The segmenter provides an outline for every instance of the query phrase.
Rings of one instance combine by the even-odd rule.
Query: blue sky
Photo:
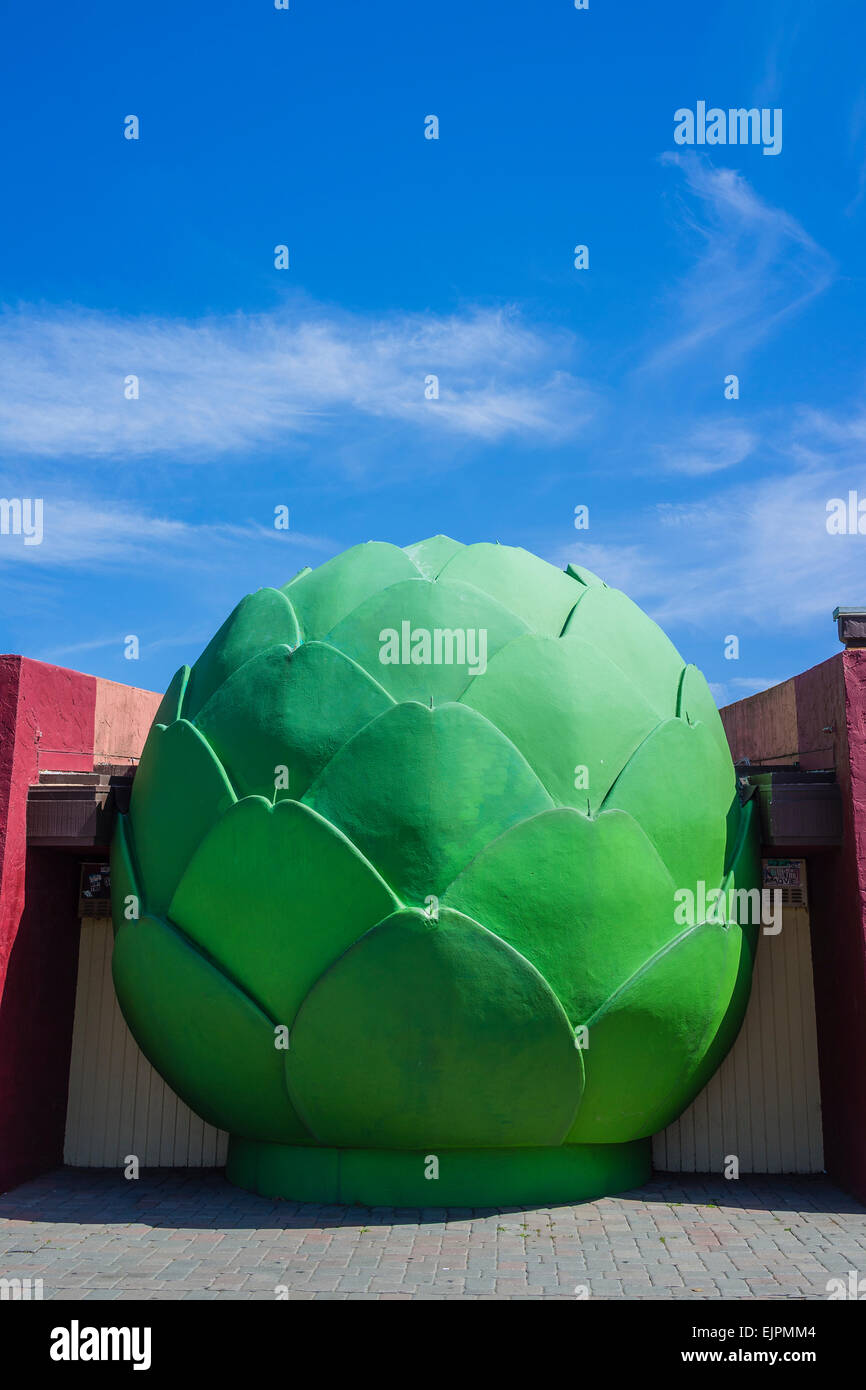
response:
[[[522,545],[561,565],[575,559],[629,592],[704,670],[722,704],[794,674],[838,651],[832,607],[866,601],[863,536],[827,534],[826,502],[866,486],[866,280],[862,263],[866,219],[866,14],[856,1],[694,4],[557,0],[422,4],[293,0],[287,13],[265,0],[226,3],[69,6],[0,4],[6,72],[0,88],[4,202],[0,254],[0,497],[44,498],[43,543],[0,534],[0,647],[156,690],[198,653],[239,597],[365,539],[407,543],[433,533]],[[783,149],[773,157],[756,145],[677,146],[674,111],[697,105],[782,109]],[[273,529],[275,506],[290,507],[291,530]],[[589,270],[574,270],[574,245],[589,246]],[[140,117],[140,140],[123,138],[126,115]],[[289,245],[290,269],[274,268],[275,245]],[[124,659],[126,635],[140,637],[139,661]],[[424,378],[439,376],[440,399],[424,400]],[[576,505],[589,506],[589,530],[573,529]],[[739,375],[740,399],[724,399],[727,374]],[[128,374],[140,377],[140,399],[123,398]],[[427,115],[439,116],[439,140],[423,138]],[[723,657],[728,634],[739,636],[739,660]]]

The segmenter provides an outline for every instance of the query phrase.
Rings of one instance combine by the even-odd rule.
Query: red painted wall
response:
[[[38,780],[39,769],[66,770],[88,770],[93,768],[93,732],[97,682],[96,678],[18,657],[1,657],[0,662],[0,706],[3,722],[0,752],[0,785],[8,788],[5,806],[0,805],[3,823],[0,856],[0,998],[3,990],[6,972],[24,902],[27,788]]]
[[[0,1191],[62,1163],[80,929],[77,910],[80,859],[76,854],[44,848],[29,850],[26,857],[25,900],[9,956],[0,1008]]]
[[[787,682],[723,709],[722,716],[735,760],[799,762],[806,769],[835,768],[843,802],[843,844],[839,850],[812,853],[808,860],[810,918],[826,1170],[836,1181],[866,1202],[866,650],[845,651]]]
[[[8,868],[10,886],[15,873],[11,861],[7,864],[7,843],[10,833],[10,803],[12,792],[21,658],[17,656],[0,656],[0,983],[4,972],[4,934],[2,920],[6,904],[6,894],[4,890],[4,871]],[[14,841],[14,825],[11,833]]]
[[[95,759],[109,761],[102,749],[117,743],[117,761],[137,758],[160,696],[17,656],[0,656],[0,1191],[61,1163],[62,1155],[78,953],[77,886],[81,855],[60,850],[26,848],[27,791],[42,770],[72,771],[91,770]]]

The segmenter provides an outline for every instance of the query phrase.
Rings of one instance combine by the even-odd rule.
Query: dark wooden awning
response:
[[[135,766],[112,765],[96,766],[93,772],[41,772],[38,784],[29,786],[27,808],[27,846],[107,851],[110,845],[116,811],[127,811]]]
[[[747,790],[757,797],[761,816],[762,839],[765,846],[807,855],[811,852],[839,847],[842,843],[843,819],[841,791],[833,769],[809,770],[794,766],[782,766],[737,764],[737,773]]]

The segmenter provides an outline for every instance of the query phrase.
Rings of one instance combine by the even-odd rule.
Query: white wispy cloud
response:
[[[52,662],[77,657],[91,652],[112,650],[117,651],[121,649],[127,640],[127,634],[119,629],[108,635],[82,642],[52,646],[40,653],[39,659]],[[189,651],[200,650],[206,643],[209,635],[204,627],[157,639],[147,639],[148,655],[167,648],[182,647]]]
[[[660,502],[623,517],[616,540],[572,545],[549,556],[560,564],[576,559],[634,598],[665,628],[699,627],[738,634],[740,624],[756,630],[770,626],[785,632],[825,630],[832,640],[831,614],[834,606],[866,602],[866,535],[828,533],[828,506],[831,499],[848,499],[849,489],[866,501],[862,456],[863,416],[857,409],[847,414],[800,412],[786,431],[780,431],[771,443],[773,451],[785,465],[785,470],[707,492],[700,500],[681,504]]]
[[[810,0],[783,0],[775,5],[775,27],[764,57],[760,76],[756,84],[754,101],[759,105],[779,102],[783,94],[790,70],[795,60],[795,51],[806,35],[808,23],[816,17]]]
[[[715,701],[720,708],[725,705],[771,688],[783,682],[788,676],[778,676],[773,678],[759,677],[735,677],[725,682],[708,682],[708,686]]]
[[[863,601],[866,569],[866,537],[828,535],[826,504],[831,497],[847,495],[837,473],[819,475],[792,475],[771,478],[708,497],[698,504],[658,505],[634,523],[644,537],[640,541],[580,548],[578,559],[586,553],[589,567],[639,600],[662,626],[714,623],[736,633],[738,622],[760,625],[777,624],[790,632],[823,617],[828,623],[835,604]]]
[[[739,690],[749,693],[757,693],[771,688],[779,683],[778,678],[758,677],[732,677],[729,684]]]
[[[693,237],[696,249],[693,265],[666,297],[667,322],[661,322],[662,345],[649,347],[643,369],[667,368],[710,344],[730,346],[733,372],[747,351],[780,327],[784,321],[831,285],[835,272],[832,258],[789,213],[764,201],[735,169],[717,167],[694,153],[664,153],[662,163],[678,168],[685,181],[684,196],[679,200],[682,229]]]
[[[594,394],[574,373],[575,339],[562,331],[528,326],[516,311],[476,309],[461,315],[398,315],[376,318],[342,313],[306,303],[269,313],[215,316],[194,321],[96,312],[87,309],[23,306],[0,313],[0,448],[17,457],[208,457],[306,435],[361,417],[391,420],[416,430],[444,432],[489,441],[514,433],[555,439],[576,433],[594,412]],[[140,379],[140,399],[125,399],[124,380],[132,374]],[[439,400],[425,399],[425,377],[439,376]]]
[[[43,498],[42,540],[37,544],[25,544],[23,535],[0,534],[0,565],[27,564],[42,568],[77,568],[95,570],[121,563],[127,568],[156,560],[161,567],[226,567],[233,552],[242,554],[261,544],[331,553],[338,547],[329,538],[253,524],[193,523],[181,519],[151,514],[130,504],[112,505],[82,498]]]
[[[699,421],[684,434],[673,438],[668,442],[654,446],[653,452],[656,464],[666,471],[691,476],[703,476],[735,467],[751,455],[757,443],[757,437],[754,432],[728,420],[716,419]]]

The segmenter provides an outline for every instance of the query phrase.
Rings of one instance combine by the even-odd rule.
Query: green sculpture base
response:
[[[585,1201],[640,1187],[651,1175],[651,1139],[642,1139],[628,1143],[574,1145],[552,1148],[441,1150],[436,1154],[410,1151],[300,1147],[252,1141],[231,1136],[225,1173],[233,1184],[265,1196],[308,1202],[350,1205],[423,1208],[532,1206]]]

